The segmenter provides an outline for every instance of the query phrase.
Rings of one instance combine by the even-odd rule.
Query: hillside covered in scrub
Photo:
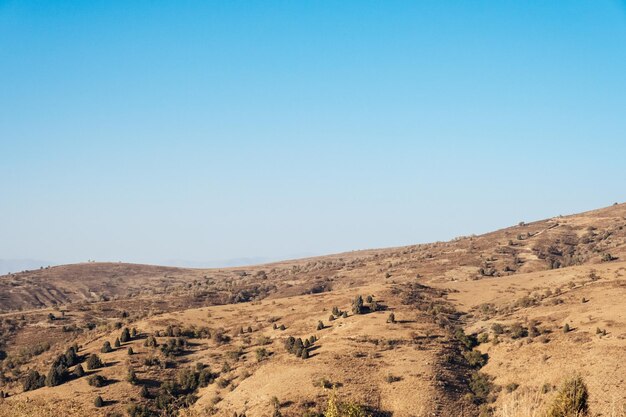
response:
[[[163,416],[386,416],[390,417],[461,416],[625,416],[626,395],[626,204],[617,204],[600,210],[524,223],[482,235],[459,237],[453,241],[347,253],[240,268],[190,269],[115,263],[85,263],[18,272],[0,277],[0,416]]]

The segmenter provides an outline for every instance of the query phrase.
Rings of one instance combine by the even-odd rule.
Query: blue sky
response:
[[[514,223],[596,208],[624,200],[626,137],[626,6],[620,1],[297,1],[170,2],[152,1],[0,1],[0,259],[36,258],[59,262],[76,262],[88,259],[155,263],[220,261],[236,258],[271,259],[450,239],[458,235],[484,232]]]

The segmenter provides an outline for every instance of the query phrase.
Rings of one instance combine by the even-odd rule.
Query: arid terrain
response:
[[[402,417],[451,416],[546,416],[564,381],[579,376],[588,389],[588,415],[624,417],[626,407],[626,204],[616,204],[603,209],[517,225],[483,235],[460,237],[451,241],[387,249],[360,251],[249,267],[220,269],[188,269],[116,263],[85,263],[18,272],[0,277],[0,406],[0,416],[288,416],[332,416],[335,404],[345,415]]]

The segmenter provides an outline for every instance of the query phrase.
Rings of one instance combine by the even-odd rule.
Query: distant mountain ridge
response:
[[[0,259],[0,275],[11,273],[19,272],[25,270],[37,269],[41,267],[52,266],[57,264],[49,261],[42,260],[28,259]]]

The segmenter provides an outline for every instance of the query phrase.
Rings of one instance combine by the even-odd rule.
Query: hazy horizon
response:
[[[409,245],[486,232],[518,223],[589,210],[623,201],[626,118],[626,15],[623,1],[524,3],[514,2],[307,2],[186,3],[58,2],[0,1],[0,74],[4,83],[0,95],[0,260],[49,260],[56,263],[84,262],[88,259],[158,264],[168,262],[205,263],[247,259],[290,259],[295,254],[321,255],[354,250]]]

